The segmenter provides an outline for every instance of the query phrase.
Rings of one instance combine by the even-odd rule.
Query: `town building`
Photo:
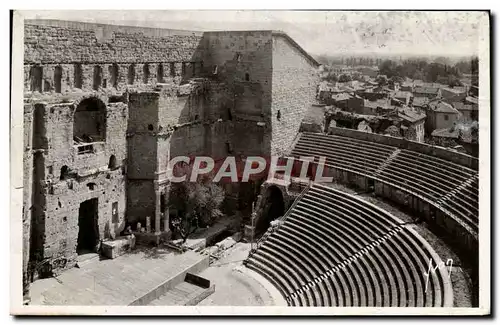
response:
[[[425,97],[431,99],[437,98],[441,97],[441,89],[436,87],[426,87],[416,86],[413,91],[413,95],[415,98],[420,97]]]
[[[409,92],[405,91],[396,91],[392,97],[405,105],[409,105],[410,104],[410,100],[412,96],[413,95]]]
[[[404,138],[415,141],[420,142],[424,142],[425,134],[425,125],[426,115],[422,113],[417,112],[409,108],[405,107],[406,108],[399,108],[397,111],[397,116],[402,120],[401,125],[402,134]]]
[[[443,129],[452,127],[461,117],[461,113],[450,104],[440,99],[438,99],[429,102],[426,113],[427,117],[426,122],[426,132],[430,134],[437,129]]]
[[[413,88],[414,88],[413,82],[409,81],[403,81],[400,86],[400,89],[401,91],[410,92],[410,93],[413,92]]]
[[[467,95],[467,89],[464,87],[452,87],[454,88],[448,87],[443,87],[445,88],[441,88],[441,94],[443,99],[450,103],[452,102],[456,102],[461,101],[465,99]]]
[[[478,121],[478,112],[479,114],[478,106],[477,104],[473,104],[463,101],[459,102],[454,102],[452,103],[453,107],[459,111],[461,113],[462,117],[465,121]]]

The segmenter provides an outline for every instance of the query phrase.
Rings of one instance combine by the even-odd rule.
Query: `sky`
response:
[[[398,12],[324,11],[165,11],[158,10],[152,11],[131,10],[127,11],[92,11],[74,10],[72,11],[24,11],[23,16],[28,19],[54,19],[150,27],[206,31],[211,30],[240,30],[265,29],[282,30],[288,34],[307,51],[314,55],[326,54],[333,55],[365,54],[398,55],[426,55],[465,56],[478,54],[480,12],[420,12],[402,11]]]

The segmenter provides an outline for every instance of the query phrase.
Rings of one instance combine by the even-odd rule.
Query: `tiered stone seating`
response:
[[[275,285],[292,306],[373,306],[377,307],[390,306],[452,306],[452,290],[446,274],[441,267],[430,275],[427,291],[425,273],[428,269],[430,259],[434,260],[433,269],[440,260],[427,243],[413,231],[400,225],[401,221],[377,207],[356,197],[316,183],[300,200],[282,225],[268,237],[246,262],[247,266],[260,273]]]
[[[290,155],[297,158],[302,157],[326,157],[326,166],[337,168],[343,170],[348,170],[362,175],[373,176],[376,171],[383,162],[384,162],[396,148],[380,144],[340,136],[317,134],[319,133],[302,133],[292,151]]]
[[[375,180],[398,188],[409,193],[420,197],[449,215],[463,225],[468,232],[477,238],[478,228],[478,184],[477,171],[436,157],[404,149],[400,150],[395,147],[342,136],[313,133],[302,133],[291,152],[292,157],[313,156],[318,161],[319,157],[325,157],[327,166],[365,176]]]
[[[447,210],[468,226],[473,232],[477,233],[478,229],[478,185],[477,181],[473,181],[478,172],[473,170],[436,157],[406,150],[402,150],[397,156],[393,158],[379,174],[378,179],[384,182],[395,185],[403,189],[409,190]]]

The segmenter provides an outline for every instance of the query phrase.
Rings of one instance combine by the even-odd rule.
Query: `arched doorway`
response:
[[[255,236],[259,237],[266,232],[270,225],[271,221],[283,216],[285,212],[285,208],[284,199],[281,190],[276,186],[271,186],[267,189],[266,193],[264,205],[264,209],[262,215],[259,217],[255,226]]]

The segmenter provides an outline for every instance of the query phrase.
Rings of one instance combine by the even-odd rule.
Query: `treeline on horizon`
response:
[[[422,80],[426,82],[436,82],[447,83],[451,86],[461,86],[460,78],[466,75],[478,76],[478,64],[479,62],[477,57],[473,57],[466,59],[463,58],[454,62],[448,58],[438,57],[434,59],[430,58],[414,58],[402,60],[385,59],[379,58],[355,57],[329,58],[325,56],[319,63],[328,62],[325,66],[325,71],[329,71],[331,66],[338,64],[343,64],[354,67],[357,66],[377,66],[379,69],[379,75],[384,75],[388,78],[408,78]],[[324,79],[328,81],[347,81],[351,78],[344,75],[340,75],[330,72]],[[477,84],[477,78],[473,78],[472,84]]]

